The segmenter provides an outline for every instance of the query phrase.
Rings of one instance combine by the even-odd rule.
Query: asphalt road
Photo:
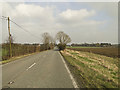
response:
[[[67,71],[60,55],[58,51],[52,50],[48,50],[50,51],[45,51],[29,56],[25,57],[15,61],[9,63],[2,66],[2,87],[5,88],[38,88],[73,88],[73,84],[68,72]]]

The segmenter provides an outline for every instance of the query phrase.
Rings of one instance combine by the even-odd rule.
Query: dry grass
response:
[[[118,59],[116,58],[112,58],[104,56],[91,53],[85,52],[83,52],[67,49],[63,51],[61,51],[61,52],[69,63],[77,68],[80,72],[79,74],[83,76],[87,82],[87,87],[94,88],[94,87],[101,88],[114,88],[118,86]],[[91,85],[92,84],[94,85]]]
[[[41,52],[34,52],[36,53],[27,54],[14,57],[11,58],[7,60],[0,61],[0,65],[3,64],[4,64],[17,60],[21,58],[23,58],[27,56],[33,55]]]

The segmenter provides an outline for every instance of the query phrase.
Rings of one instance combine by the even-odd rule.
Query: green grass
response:
[[[116,65],[116,64],[110,61],[110,62],[108,61],[111,60],[115,60],[111,58],[98,55],[97,57],[97,55],[95,56],[91,54],[90,55],[87,53],[88,56],[92,56],[90,57],[86,57],[78,56],[80,55],[75,53],[77,52],[73,53],[75,52],[71,52],[69,51],[70,54],[75,56],[78,58],[76,59],[73,57],[64,53],[63,51],[62,54],[67,62],[74,67],[69,67],[71,68],[76,68],[72,70],[72,72],[74,75],[78,75],[76,76],[77,78],[77,82],[79,82],[79,86],[82,86],[80,85],[82,81],[83,84],[84,82],[84,86],[88,88],[117,88],[118,74],[118,70],[115,70],[115,67],[110,65]],[[92,58],[93,57],[96,57],[106,60],[105,62],[107,63],[99,64],[102,62]],[[109,65],[110,68],[106,68],[103,66],[108,65]],[[110,59],[108,60],[108,58]],[[74,70],[76,71],[73,71]]]
[[[2,56],[2,49],[0,49],[0,56]]]
[[[2,59],[2,49],[0,47],[0,62]]]
[[[8,54],[8,50],[4,49],[2,49],[2,56],[4,56]]]

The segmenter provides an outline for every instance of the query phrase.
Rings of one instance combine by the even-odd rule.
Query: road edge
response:
[[[63,57],[59,51],[58,52],[63,62],[68,73],[70,77],[70,78],[72,81],[74,88],[79,88],[74,78],[73,77],[73,76],[70,71]]]
[[[22,55],[11,58],[7,60],[6,61],[5,63],[1,62],[0,61],[0,65],[2,65],[2,67],[6,65],[14,62],[18,60],[19,59],[30,56],[41,52],[36,52],[34,53],[33,53]]]
[[[4,66],[15,61],[19,59],[33,55],[39,53],[47,51],[47,50],[43,51],[37,52],[27,54],[14,57],[11,58],[5,61],[7,62],[3,63],[3,61],[0,62],[0,65]]]

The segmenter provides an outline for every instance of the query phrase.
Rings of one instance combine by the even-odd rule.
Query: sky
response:
[[[56,33],[60,31],[62,31],[69,35],[72,41],[71,43],[95,43],[100,42],[98,43],[104,42],[111,43],[115,44],[118,43],[118,3],[116,2],[67,2],[18,2],[5,2],[1,5],[2,7],[2,13],[0,13],[0,17],[4,16],[8,17],[9,16],[11,20],[12,20],[28,31],[31,33],[25,32],[13,23],[11,21],[10,24],[11,33],[17,43],[42,43],[42,37],[41,37],[44,32],[48,32],[52,37],[55,37]],[[2,43],[4,43],[8,37],[7,20],[3,19],[1,19],[2,23]]]

